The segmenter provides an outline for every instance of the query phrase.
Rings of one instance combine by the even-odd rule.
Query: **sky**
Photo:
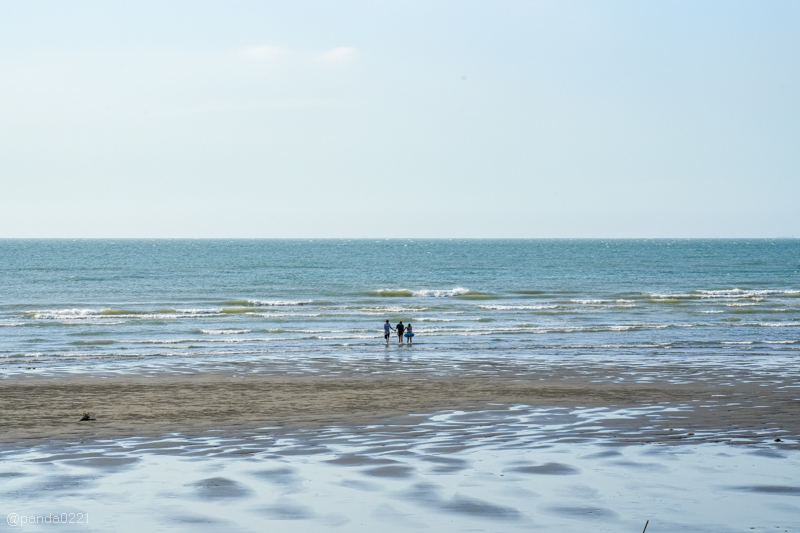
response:
[[[190,237],[194,238],[457,237],[461,238],[800,237],[800,2],[678,1],[304,1],[10,1],[3,2],[0,19],[0,238]]]

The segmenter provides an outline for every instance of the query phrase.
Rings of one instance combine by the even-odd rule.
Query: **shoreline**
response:
[[[800,438],[800,393],[794,388],[777,387],[769,375],[751,374],[748,380],[705,379],[683,384],[668,382],[673,376],[650,382],[598,380],[592,371],[583,375],[551,368],[547,375],[479,374],[438,374],[422,372],[398,374],[295,375],[289,372],[240,374],[228,371],[188,374],[166,373],[153,376],[126,375],[107,377],[34,377],[0,380],[0,394],[6,407],[0,414],[0,442],[9,443],[48,440],[84,440],[137,436],[156,436],[171,433],[198,435],[214,430],[235,434],[257,433],[265,428],[293,428],[367,424],[400,416],[455,410],[472,411],[512,406],[625,409],[658,408],[658,416],[632,415],[603,421],[606,431],[590,430],[595,437],[628,442],[673,442],[689,439],[693,442],[717,442],[735,433],[737,439],[763,440],[772,436],[791,441]],[[96,417],[94,422],[78,422],[84,410]]]

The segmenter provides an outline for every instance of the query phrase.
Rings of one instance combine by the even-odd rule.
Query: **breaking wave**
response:
[[[477,307],[488,310],[532,310],[555,309],[564,308],[563,306],[557,305],[498,305],[481,305]]]
[[[256,307],[267,306],[277,306],[281,307],[288,306],[292,306],[309,305],[315,303],[313,300],[262,300],[255,299],[251,300],[230,300],[223,302],[223,305],[230,306],[252,306]]]
[[[370,291],[366,293],[371,296],[392,297],[451,297],[468,295],[472,292],[468,289],[460,287],[450,289],[422,289],[418,290],[400,289],[383,289]],[[471,293],[476,296],[492,296],[479,293]]]

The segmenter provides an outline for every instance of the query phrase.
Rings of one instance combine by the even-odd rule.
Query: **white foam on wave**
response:
[[[60,325],[83,325],[81,326],[92,325],[105,326],[125,324],[127,322],[123,320],[108,321],[108,319],[99,321],[88,320],[64,320],[60,321]],[[120,318],[118,317],[108,317],[111,318]]]
[[[267,318],[294,317],[319,317],[324,315],[320,313],[261,313],[254,313],[244,313],[248,316]]]
[[[262,342],[285,341],[304,339],[304,337],[261,337],[257,338],[225,338],[203,339],[202,342],[209,343],[245,343]]]
[[[223,314],[222,312],[222,308],[199,308],[197,309],[175,309],[175,314],[181,315],[194,316],[214,316]],[[172,313],[163,313],[163,315],[168,316],[172,315]]]
[[[470,327],[424,326],[417,331],[426,335],[438,336],[449,335],[484,335],[510,333],[517,334],[522,333],[545,334],[549,333],[606,332],[624,332],[637,330],[660,329],[666,329],[670,327],[692,327],[692,324],[637,324],[582,326],[536,326],[526,325],[485,327],[474,328]]]
[[[603,299],[573,299],[569,302],[578,304],[589,305],[595,305],[600,304],[613,303],[615,300]]]
[[[428,307],[416,306],[372,306],[368,307],[351,307],[355,310],[365,314],[369,314],[402,313],[413,313],[427,311]],[[349,307],[345,309],[352,309]]]
[[[24,326],[27,324],[23,323],[19,323],[13,322],[15,323],[0,323],[0,327],[17,327]]]
[[[142,340],[122,341],[123,342],[127,342],[135,344],[175,344],[195,342],[204,342],[204,339],[169,339],[157,340],[150,339],[146,340]]]
[[[311,339],[318,340],[335,340],[358,339],[375,339],[383,337],[377,333],[372,335],[359,335],[337,336],[336,335],[330,336],[320,336],[318,335],[310,337]]]
[[[369,294],[378,296],[391,297],[450,297],[468,294],[471,290],[461,287],[456,287],[452,289],[416,289],[394,288],[388,288],[369,291]]]
[[[413,296],[426,297],[450,297],[467,294],[470,290],[462,287],[457,287],[452,289],[432,289],[412,290],[411,292]]]
[[[342,330],[332,329],[285,329],[266,331],[268,333],[278,332],[292,334],[296,333],[301,334],[315,334],[338,333],[364,333],[372,331],[378,331],[383,332],[383,329],[377,330],[377,327],[375,330],[369,329],[346,329]]]
[[[495,305],[479,305],[478,307],[482,309],[491,310],[531,310],[554,309],[563,308],[563,306],[555,305],[554,304],[548,305],[503,305],[497,304]]]
[[[309,305],[315,302],[312,300],[304,300],[300,301],[290,300],[247,300],[251,305],[258,306],[294,306]]]
[[[720,310],[703,310],[699,312],[703,314],[717,314],[724,313],[724,311]]]
[[[48,320],[73,319],[79,319],[92,317],[95,318],[100,316],[101,310],[95,309],[88,309],[72,308],[74,309],[50,310],[43,310],[32,313],[33,319]]]
[[[644,294],[645,297],[653,299],[657,301],[690,299],[697,297],[691,294],[683,293],[676,293],[672,294],[666,293],[653,293],[651,294]]]
[[[30,313],[33,319],[42,320],[78,320],[95,319],[110,320],[124,318],[147,319],[164,319],[199,316],[218,316],[222,314],[222,310],[218,308],[186,309],[174,309],[150,312],[104,308],[100,309],[94,308],[74,308],[70,309],[43,310]]]
[[[735,299],[744,298],[756,298],[762,296],[770,296],[793,295],[800,294],[800,290],[780,290],[774,289],[752,290],[735,288],[737,289],[709,290],[699,290],[695,291],[703,298]]]
[[[225,329],[223,330],[200,330],[202,334],[213,335],[225,335],[244,334],[252,332],[248,329],[235,330],[237,329]]]

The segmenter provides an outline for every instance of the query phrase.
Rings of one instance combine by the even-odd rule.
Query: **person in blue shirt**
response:
[[[389,323],[389,322],[388,318],[385,322],[384,326],[385,340],[387,346],[389,341],[390,335],[390,331],[394,330]]]

